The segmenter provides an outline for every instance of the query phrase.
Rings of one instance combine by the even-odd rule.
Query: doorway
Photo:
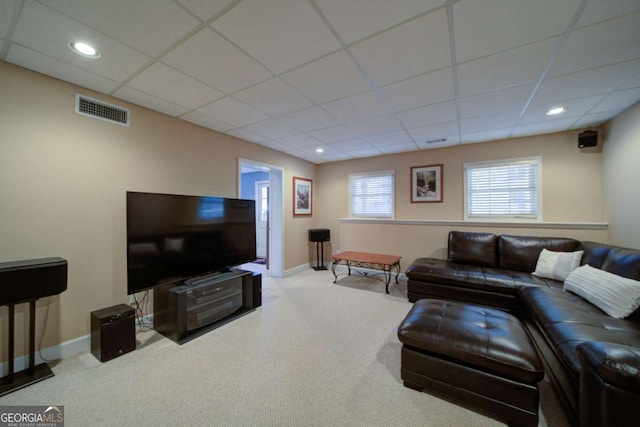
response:
[[[268,267],[268,262],[269,258],[268,253],[268,239],[269,195],[269,180],[265,181],[255,181],[255,191],[256,227],[256,256]]]
[[[238,193],[240,198],[256,200],[256,251],[259,258],[263,252],[266,260],[266,272],[273,277],[283,277],[284,257],[284,186],[283,182],[284,170],[278,167],[245,159],[239,159],[239,168]]]

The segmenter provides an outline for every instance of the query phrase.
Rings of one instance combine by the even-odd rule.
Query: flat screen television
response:
[[[255,204],[254,200],[133,192],[127,192],[126,208],[127,224],[127,259],[128,295],[164,284],[181,281],[193,277],[227,269],[256,259],[256,235]]]

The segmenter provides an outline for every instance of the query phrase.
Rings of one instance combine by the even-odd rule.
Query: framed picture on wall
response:
[[[411,167],[411,203],[422,203],[443,202],[443,180],[442,176],[443,168],[443,164],[437,164],[433,165],[428,165]]]
[[[312,215],[312,180],[298,177],[293,177],[293,212],[294,216],[308,216]]]

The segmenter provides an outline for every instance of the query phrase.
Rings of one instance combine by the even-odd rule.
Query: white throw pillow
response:
[[[542,249],[538,259],[535,271],[532,274],[539,277],[554,279],[560,281],[564,281],[571,272],[579,266],[584,251],[568,252],[558,252],[550,251],[546,249]]]
[[[587,265],[583,265],[570,273],[564,283],[564,289],[572,292],[582,297],[590,302],[612,317],[621,319],[633,313],[640,305],[640,281],[622,277]]]

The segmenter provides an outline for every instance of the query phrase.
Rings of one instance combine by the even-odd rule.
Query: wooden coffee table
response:
[[[347,266],[348,270],[348,275],[351,275],[351,268],[364,268],[382,271],[385,280],[379,279],[385,282],[385,290],[388,295],[389,291],[389,285],[392,274],[395,270],[396,275],[395,280],[397,285],[400,271],[400,256],[351,251],[347,251],[332,256],[332,261],[331,270],[335,278],[333,283],[337,282],[336,266],[341,264]],[[362,275],[367,276],[366,271]]]

